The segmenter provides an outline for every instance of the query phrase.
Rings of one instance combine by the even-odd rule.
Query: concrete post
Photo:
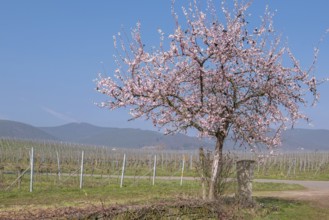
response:
[[[255,162],[256,161],[250,160],[241,160],[237,162],[237,172],[238,190],[237,195],[240,202],[245,206],[251,206],[253,205],[252,194],[252,182],[254,174]]]

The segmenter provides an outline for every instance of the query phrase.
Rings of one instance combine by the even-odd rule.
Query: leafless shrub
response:
[[[220,162],[220,166],[219,176],[217,180],[217,186],[216,190],[217,196],[220,196],[224,194],[227,189],[229,185],[228,182],[232,180],[228,177],[232,177],[235,169],[234,168],[236,158],[233,154],[229,153],[227,153],[222,155],[222,158]],[[201,179],[202,189],[202,195],[203,199],[207,198],[206,192],[208,191],[210,183],[211,172],[212,162],[213,162],[212,155],[211,151],[207,150],[206,153],[203,148],[199,148],[199,161],[197,164],[196,169]]]

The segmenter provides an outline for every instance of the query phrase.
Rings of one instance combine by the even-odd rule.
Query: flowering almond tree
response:
[[[155,126],[164,127],[167,133],[185,132],[190,128],[196,129],[201,137],[213,137],[216,141],[214,152],[208,199],[214,199],[216,195],[216,184],[218,180],[224,142],[230,131],[236,141],[246,143],[252,147],[257,143],[262,143],[271,150],[280,144],[280,135],[282,130],[292,125],[299,119],[308,119],[300,111],[300,105],[307,105],[305,95],[310,92],[316,101],[318,97],[316,89],[317,80],[309,74],[313,68],[305,72],[288,47],[280,43],[280,39],[275,33],[272,26],[272,14],[266,10],[258,27],[251,29],[246,12],[251,3],[243,4],[236,1],[232,10],[222,2],[221,13],[217,13],[214,6],[210,3],[205,11],[198,7],[198,2],[194,0],[187,9],[183,9],[184,18],[182,23],[173,9],[172,13],[176,24],[174,32],[167,36],[160,30],[160,45],[158,49],[147,50],[142,40],[140,22],[132,32],[132,42],[125,41],[119,34],[113,39],[118,51],[117,61],[118,67],[115,72],[114,78],[100,76],[97,82],[97,90],[107,96],[108,100],[99,105],[113,110],[122,107],[130,107],[133,119],[143,117],[151,120]],[[268,136],[270,128],[276,130],[274,135]]]

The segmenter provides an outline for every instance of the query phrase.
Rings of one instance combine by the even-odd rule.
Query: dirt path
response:
[[[263,179],[258,179],[253,181],[262,182],[270,182],[279,183],[294,184],[298,184],[303,186],[307,189],[304,190],[292,191],[266,192],[258,192],[254,194],[257,196],[267,196],[285,198],[304,201],[309,201],[313,204],[324,208],[329,208],[329,181],[308,181],[286,180],[275,180],[269,179],[271,180]]]

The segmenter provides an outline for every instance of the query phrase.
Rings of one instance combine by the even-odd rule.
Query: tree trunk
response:
[[[206,189],[207,173],[208,168],[207,165],[208,165],[203,148],[201,147],[199,150],[200,167],[201,171],[201,178],[202,192],[202,196],[203,200],[206,200],[207,198],[207,187]]]
[[[218,135],[220,136],[217,136],[216,144],[214,153],[214,157],[212,165],[211,176],[209,190],[208,199],[211,200],[215,200],[217,195],[217,188],[218,178],[220,173],[222,158],[222,153],[224,141],[225,137]]]

